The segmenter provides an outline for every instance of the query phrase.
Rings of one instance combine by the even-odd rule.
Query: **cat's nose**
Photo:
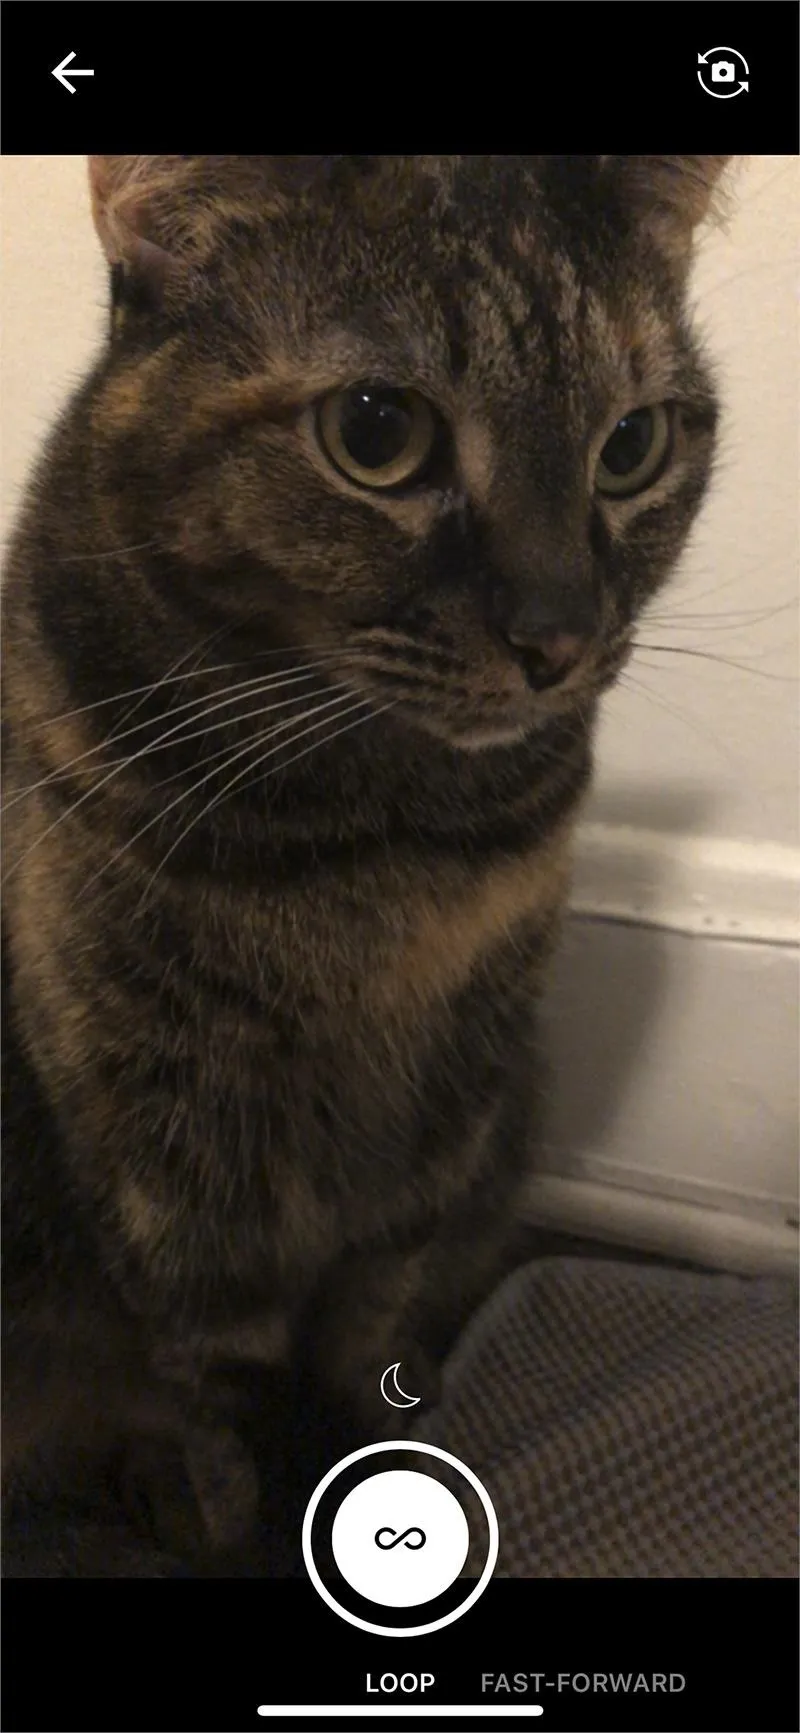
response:
[[[535,691],[544,691],[561,683],[580,661],[585,651],[592,627],[589,607],[562,610],[530,603],[515,604],[508,589],[496,587],[491,612],[493,626],[503,640],[518,656],[529,685]]]
[[[520,639],[509,633],[503,634],[510,645],[519,655],[526,681],[533,691],[541,692],[561,684],[580,661],[586,646],[586,639],[576,634],[554,630],[543,632],[529,639]]]

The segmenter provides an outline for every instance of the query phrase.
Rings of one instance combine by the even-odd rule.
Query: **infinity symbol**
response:
[[[377,1531],[374,1538],[377,1546],[382,1550],[391,1550],[402,1542],[411,1550],[418,1550],[426,1543],[426,1535],[419,1527],[410,1527],[397,1536],[395,1531],[389,1527],[383,1527]],[[413,1541],[406,1537],[417,1535],[420,1539]],[[381,1537],[387,1535],[393,1538],[384,1541]]]

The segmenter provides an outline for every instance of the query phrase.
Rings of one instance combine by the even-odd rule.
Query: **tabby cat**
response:
[[[693,239],[728,159],[721,157],[105,157],[89,159],[95,222],[112,270],[112,332],[103,354],[65,411],[37,469],[11,554],[4,601],[6,1023],[14,1046],[6,1180],[6,1468],[12,1484],[86,1455],[150,1448],[178,1452],[213,1542],[246,1530],[255,1496],[238,1453],[234,1366],[298,1366],[354,1419],[362,1443],[385,1428],[380,1371],[401,1359],[405,1384],[434,1401],[442,1353],[494,1277],[530,1151],[534,1007],[567,892],[571,835],[589,777],[597,702],[627,659],[638,613],[671,572],[708,485],[718,406],[684,306]],[[241,1482],[232,1513],[218,1515],[203,1482],[203,1441],[225,1442]],[[39,1106],[34,1129],[13,1106],[22,1072]]]

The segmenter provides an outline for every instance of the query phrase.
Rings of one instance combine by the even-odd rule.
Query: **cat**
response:
[[[12,1489],[89,1460],[152,1460],[154,1522],[171,1533],[172,1486],[184,1470],[211,1548],[247,1531],[259,1495],[240,1445],[235,1368],[293,1368],[349,1416],[362,1442],[386,1429],[380,1372],[400,1359],[405,1386],[434,1403],[443,1354],[499,1269],[531,1151],[536,1097],[536,1004],[567,896],[572,832],[589,779],[597,704],[627,660],[638,615],[671,573],[710,481],[718,409],[713,380],[687,320],[686,287],[695,233],[716,196],[728,157],[104,157],[89,158],[94,218],[112,273],[111,333],[104,352],[60,419],[34,475],[9,558],[4,598],[6,1017],[14,1044],[6,1180],[6,1472]],[[221,1443],[239,1492],[220,1514],[203,1462]],[[38,1113],[27,1122],[12,1105],[21,1077]],[[270,1433],[269,1394],[260,1394],[257,1425]]]

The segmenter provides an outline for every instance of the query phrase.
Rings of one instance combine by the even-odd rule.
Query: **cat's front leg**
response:
[[[327,1394],[345,1406],[370,1440],[404,1435],[412,1417],[437,1404],[440,1394],[440,1369],[414,1327],[427,1278],[428,1246],[402,1252],[373,1247],[344,1257],[329,1275],[314,1302],[314,1316],[306,1332],[305,1352],[317,1379]],[[416,1401],[406,1409],[392,1405],[401,1399],[387,1370],[399,1361],[399,1388]]]
[[[139,1520],[145,1520],[163,1546],[182,1555],[231,1550],[247,1543],[257,1525],[260,1495],[259,1479],[248,1436],[255,1414],[260,1425],[269,1420],[269,1410],[279,1395],[270,1388],[270,1373],[285,1362],[289,1338],[287,1319],[274,1310],[232,1326],[178,1337],[162,1337],[152,1349],[152,1366],[163,1389],[172,1391],[183,1416],[180,1429],[163,1438],[148,1431],[134,1434],[124,1452],[121,1483],[127,1507]]]
[[[310,1355],[319,1380],[328,1391],[349,1405],[367,1432],[376,1439],[413,1435],[414,1422],[441,1399],[441,1368],[460,1331],[508,1268],[515,1218],[514,1205],[520,1174],[525,1169],[527,1142],[524,1104],[499,1102],[487,1142],[485,1171],[423,1241],[403,1251],[377,1244],[341,1258],[314,1297]],[[420,1400],[408,1408],[394,1408],[391,1399],[399,1400],[383,1373],[397,1362],[399,1390]]]

